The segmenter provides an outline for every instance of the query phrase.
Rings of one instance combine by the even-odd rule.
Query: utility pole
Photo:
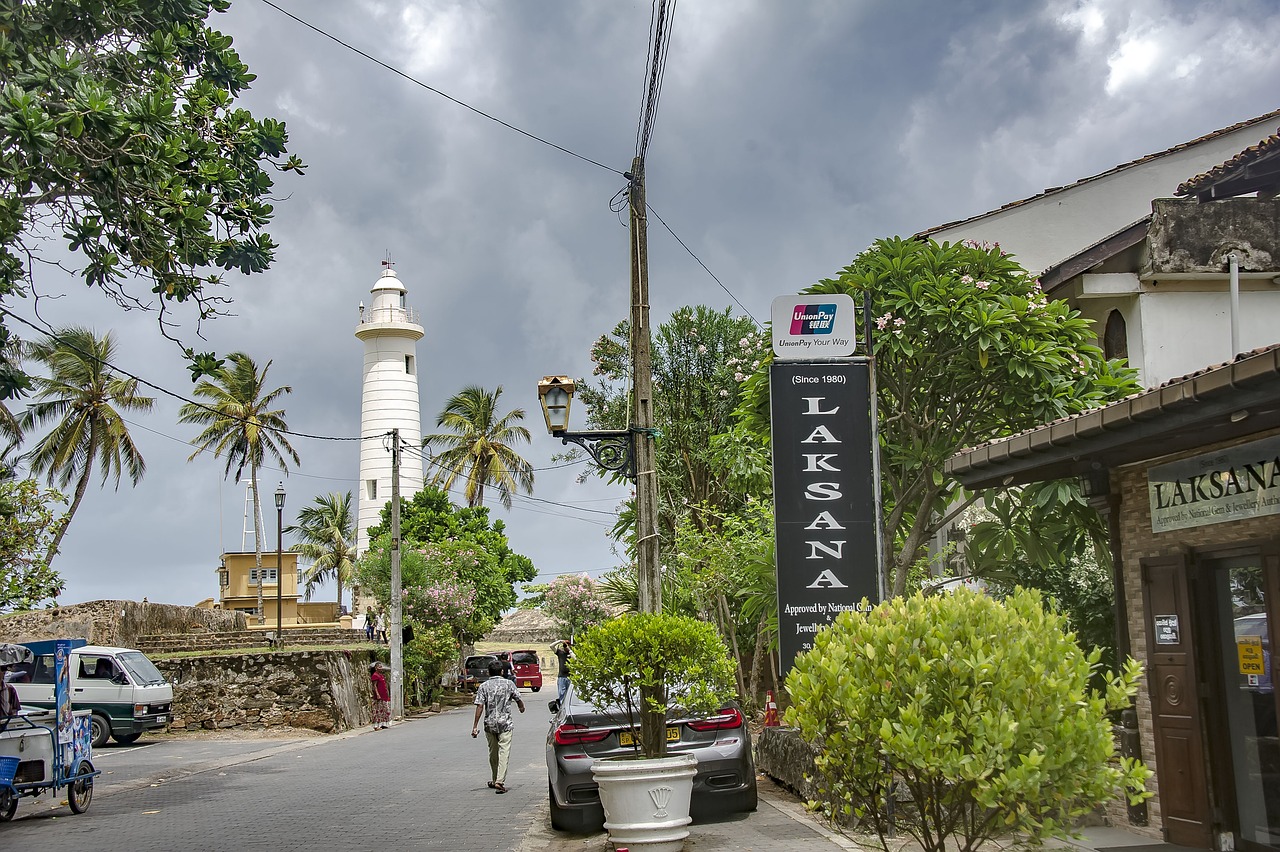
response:
[[[647,212],[645,198],[643,157],[633,159],[629,192],[631,248],[631,290],[630,339],[633,373],[633,435],[636,479],[636,545],[640,612],[661,613],[662,598],[657,525],[658,493],[655,460],[651,341],[649,321],[649,294],[647,252]]]
[[[661,613],[662,596],[657,525],[658,497],[654,439],[651,339],[649,324],[649,296],[647,254],[647,211],[645,199],[643,158],[638,156],[633,160],[629,192],[631,247],[631,292],[630,339],[633,374],[633,418],[632,436],[636,490],[636,541],[639,605],[641,613]],[[641,733],[645,742],[664,743],[664,713],[650,710],[651,706],[662,703],[662,696],[653,687],[642,687],[639,692]]]
[[[390,632],[389,639],[391,662],[391,714],[394,719],[401,720],[404,715],[402,604],[401,545],[400,514],[400,437],[398,429],[391,429],[392,449],[391,548]]]

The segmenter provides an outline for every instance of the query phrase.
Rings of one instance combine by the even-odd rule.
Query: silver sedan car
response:
[[[547,740],[546,755],[549,777],[549,797],[552,828],[580,833],[598,830],[605,819],[591,768],[594,759],[635,754],[635,731],[628,725],[624,710],[605,711],[577,699],[571,686],[562,702],[551,702],[553,716]],[[706,718],[668,720],[668,753],[691,753],[698,757],[691,806],[694,817],[752,811],[757,807],[757,787],[750,735],[744,715],[736,703],[730,703],[714,716]]]

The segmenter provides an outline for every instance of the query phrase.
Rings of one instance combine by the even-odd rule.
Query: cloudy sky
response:
[[[258,77],[244,105],[287,122],[291,151],[308,162],[307,175],[282,177],[272,234],[282,247],[269,273],[233,281],[234,315],[203,326],[208,349],[247,351],[270,366],[269,386],[291,385],[285,405],[292,430],[340,438],[359,434],[362,346],[353,336],[358,308],[390,255],[427,332],[418,349],[425,432],[447,397],[467,384],[504,388],[504,403],[525,407],[534,441],[523,453],[538,468],[549,468],[559,445],[544,433],[534,388],[544,373],[588,374],[590,342],[627,315],[627,230],[610,205],[634,153],[652,5],[636,0],[405,2],[389,0],[276,0],[282,8],[422,83],[606,167],[591,164],[504,128],[306,28],[260,0],[234,0],[232,11],[214,18]],[[1169,0],[934,0],[686,0],[677,7],[665,81],[647,161],[648,202],[721,284],[656,222],[649,231],[653,325],[683,304],[732,305],[731,295],[763,322],[772,299],[835,273],[876,237],[910,233],[997,207],[1278,108],[1280,17],[1275,0],[1180,2]],[[218,553],[244,549],[244,488],[223,480],[223,463],[209,456],[186,462],[194,429],[177,423],[178,400],[161,395],[152,414],[130,418],[149,470],[137,487],[90,489],[55,564],[68,580],[62,603],[121,597],[186,604],[217,594]],[[534,497],[493,511],[545,578],[568,572],[599,573],[617,564],[605,534],[626,488],[576,480],[580,468],[539,470]],[[181,395],[192,387],[173,345],[159,338],[153,316],[123,312],[59,273],[41,269],[39,316],[54,326],[83,322],[120,337],[119,365]],[[317,494],[354,489],[359,457],[353,442],[298,439],[299,470],[262,472],[264,496],[286,480],[286,522]],[[275,519],[267,501],[266,531],[274,548]]]

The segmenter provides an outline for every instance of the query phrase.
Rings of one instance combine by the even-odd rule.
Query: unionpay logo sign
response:
[[[835,304],[800,304],[795,306],[792,312],[791,335],[801,335],[832,334],[837,308]]]
[[[773,351],[778,359],[838,358],[853,355],[856,349],[855,327],[856,311],[852,298],[845,294],[822,295],[823,302],[811,302],[801,295],[780,296],[774,300],[772,307],[772,323]]]

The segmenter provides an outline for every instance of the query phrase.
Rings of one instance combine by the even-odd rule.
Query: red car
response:
[[[534,692],[538,692],[542,685],[542,676],[537,651],[525,649],[506,652],[498,656],[508,656],[513,666],[513,676],[517,687],[529,688]]]

